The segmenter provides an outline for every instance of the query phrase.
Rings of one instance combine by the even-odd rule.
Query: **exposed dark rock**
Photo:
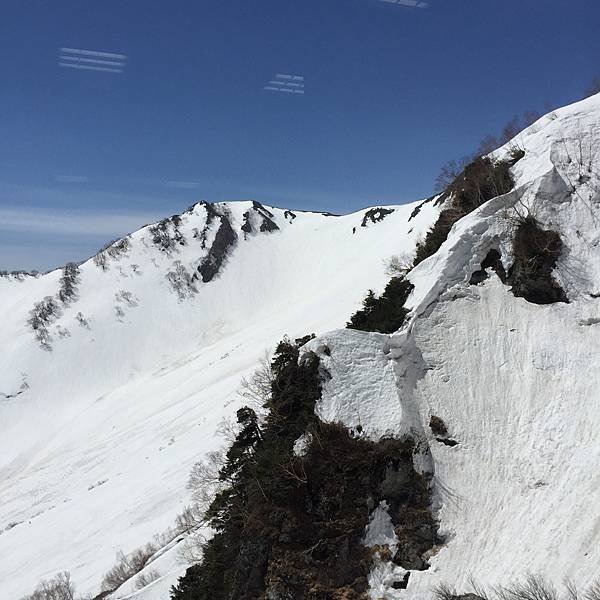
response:
[[[279,230],[279,228],[275,222],[268,218],[264,218],[260,226],[260,231],[263,232],[270,232],[274,231]]]
[[[202,249],[205,249],[206,247],[208,232],[213,221],[221,216],[217,210],[214,204],[205,202],[201,202],[200,205],[204,207],[206,212],[206,221],[204,226],[202,230],[194,229],[193,232],[193,237],[199,240],[201,244]]]
[[[473,285],[479,284],[488,278],[487,269],[491,268],[499,277],[503,283],[506,283],[507,276],[501,260],[501,256],[499,251],[495,249],[491,249],[481,263],[481,269],[474,272],[472,275],[469,283]]]
[[[511,291],[515,296],[524,298],[530,302],[538,304],[548,304],[556,302],[569,302],[566,294],[555,279],[552,274],[563,247],[560,235],[555,231],[542,229],[535,219],[529,216],[521,220],[516,230],[513,240],[513,255],[514,261],[507,274],[504,268],[499,251],[495,249],[490,250],[481,264],[481,269],[474,272],[470,279],[470,284],[477,284],[483,282],[488,276],[485,270],[490,268],[495,272],[503,283],[511,286]]]
[[[411,213],[410,217],[409,217],[408,221],[410,221],[418,215],[422,207],[422,204],[419,204]]]
[[[243,223],[241,227],[241,231],[245,233],[245,237],[253,232],[252,224],[250,218],[250,214],[251,215],[250,211],[246,211],[243,215]]]
[[[451,193],[449,190],[445,190],[442,194],[440,194],[435,202],[434,206],[440,206],[449,198]]]
[[[569,302],[566,293],[554,278],[553,272],[563,247],[562,241],[559,234],[555,231],[542,229],[535,219],[527,216],[518,226],[513,241],[513,250],[514,262],[508,272],[507,283],[512,286],[511,291],[515,296],[524,298],[530,302],[538,304],[548,304],[558,302]]]
[[[285,210],[284,214],[284,218],[289,219],[287,220],[291,223],[296,217],[296,214],[289,210]]]
[[[274,217],[273,213],[267,209],[261,204],[259,202],[253,201],[253,205],[251,209],[243,214],[244,221],[241,227],[245,237],[253,232],[253,220],[255,219],[260,221],[259,230],[261,232],[270,232],[279,230],[279,228],[272,218]]]
[[[214,239],[206,257],[202,261],[197,269],[204,283],[210,282],[217,275],[227,256],[230,250],[237,243],[237,235],[233,229],[226,215],[217,215],[221,222]]]
[[[410,572],[406,572],[401,580],[393,583],[392,586],[393,589],[405,589],[407,588],[410,576]]]
[[[253,203],[253,209],[255,210],[264,216],[271,218],[275,215],[267,209],[260,203],[256,201],[252,201]]]
[[[422,202],[412,211],[408,221],[410,221],[418,215],[425,204],[432,201],[435,197],[436,196],[431,196]]]
[[[444,436],[448,434],[448,430],[446,425],[444,421],[438,416],[432,415],[430,419],[429,426],[434,435]]]
[[[367,210],[364,215],[361,223],[361,227],[366,227],[369,221],[376,223],[381,221],[388,215],[394,212],[394,209],[389,209],[381,207],[378,207]]]
[[[92,600],[103,600],[107,598],[111,593],[112,595],[112,591],[108,590],[106,591],[100,592],[98,595],[94,596]]]
[[[457,441],[449,438],[445,438],[439,437],[435,439],[439,442],[442,443],[447,446],[453,447],[459,444],[458,443]]]
[[[488,279],[489,275],[487,274],[485,270],[481,269],[473,272],[469,281],[470,286],[471,285],[477,285]]]

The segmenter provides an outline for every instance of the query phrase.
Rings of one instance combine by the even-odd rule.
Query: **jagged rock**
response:
[[[207,255],[202,261],[197,270],[200,274],[203,282],[208,283],[217,275],[227,256],[230,250],[237,243],[237,235],[233,229],[226,215],[219,215],[221,223]]]
[[[381,207],[378,207],[367,210],[364,215],[361,223],[361,227],[367,227],[368,222],[375,223],[382,221],[385,217],[394,212],[394,209],[389,209]]]

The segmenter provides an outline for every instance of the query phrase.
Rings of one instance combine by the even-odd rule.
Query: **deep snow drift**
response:
[[[36,278],[0,277],[0,310],[5,317],[0,334],[0,557],[0,598],[13,598],[31,591],[39,580],[69,569],[79,592],[98,592],[101,577],[114,563],[116,550],[130,552],[173,524],[173,518],[190,501],[185,485],[192,464],[210,450],[220,447],[225,441],[215,433],[221,420],[234,414],[241,401],[236,394],[242,377],[252,372],[261,356],[287,334],[292,337],[342,326],[359,305],[368,287],[380,292],[387,279],[384,262],[393,255],[412,254],[417,240],[434,222],[439,209],[431,202],[393,207],[393,212],[365,211],[340,217],[270,208],[248,202],[211,205],[198,204],[181,216],[144,228],[81,265],[66,284],[61,270]],[[163,598],[184,567],[173,550],[152,564],[165,578],[146,589],[144,598]],[[36,332],[28,322],[35,304],[37,309]]]

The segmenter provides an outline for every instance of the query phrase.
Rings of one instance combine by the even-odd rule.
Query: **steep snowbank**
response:
[[[384,576],[372,578],[373,598],[431,598],[431,588],[443,581],[465,591],[470,576],[484,585],[509,584],[512,577],[538,571],[558,584],[567,576],[583,586],[600,577],[600,491],[597,468],[600,461],[597,394],[600,387],[600,232],[600,95],[548,114],[494,154],[501,159],[517,144],[526,154],[514,167],[515,191],[491,200],[458,222],[438,252],[410,271],[409,278],[415,287],[407,303],[412,312],[401,330],[392,336],[336,331],[311,342],[313,349],[326,344],[331,348],[328,367],[334,377],[326,384],[320,410],[325,419],[340,420],[354,429],[359,423],[369,435],[412,433],[429,441],[432,461],[422,467],[434,471],[434,505],[446,543],[430,561],[430,570],[412,572],[407,590],[394,590]],[[569,302],[540,306],[515,297],[490,269],[488,279],[476,287],[468,282],[490,249],[498,249],[506,269],[514,262],[512,241],[520,216],[528,215],[560,235],[564,247],[553,275],[568,295]],[[427,425],[434,414],[444,420],[457,445],[450,446],[437,441]],[[390,368],[395,370],[396,386],[390,385]]]

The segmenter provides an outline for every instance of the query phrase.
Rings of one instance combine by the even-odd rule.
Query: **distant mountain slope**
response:
[[[253,370],[260,357],[286,333],[292,336],[342,327],[361,302],[368,287],[380,292],[387,279],[383,263],[393,255],[413,254],[416,243],[436,220],[440,208],[428,201],[338,216],[285,210],[248,202],[196,205],[185,213],[143,228],[116,242],[90,260],[38,277],[0,277],[0,310],[4,317],[0,335],[0,420],[1,424],[0,481],[0,597],[13,599],[32,590],[38,580],[69,569],[80,592],[97,592],[101,577],[113,563],[116,550],[129,552],[172,524],[173,518],[189,500],[184,486],[192,464],[199,457],[223,443],[214,435],[221,418],[232,415],[241,402],[236,394],[241,378]]]

